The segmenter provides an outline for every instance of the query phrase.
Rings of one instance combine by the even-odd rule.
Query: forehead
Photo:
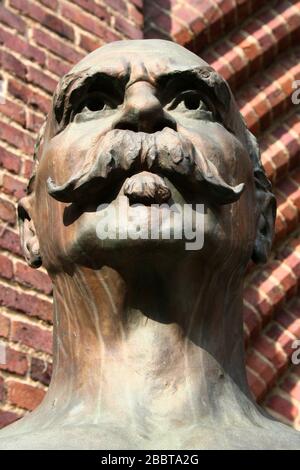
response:
[[[109,71],[115,75],[122,74],[128,74],[133,75],[139,72],[154,77],[164,73],[178,70],[178,71],[201,66],[207,66],[208,64],[196,55],[173,42],[161,40],[133,40],[129,41],[119,41],[108,44],[96,50],[83,59],[72,69],[71,73],[80,73],[80,71],[92,68],[101,69],[104,71]]]

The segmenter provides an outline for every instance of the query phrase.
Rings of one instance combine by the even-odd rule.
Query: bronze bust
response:
[[[93,52],[75,66],[59,83],[45,127],[41,131],[36,147],[36,168],[28,187],[28,195],[19,203],[21,238],[26,259],[32,267],[44,266],[53,280],[54,292],[54,372],[46,398],[36,410],[0,432],[0,449],[293,449],[300,448],[300,434],[273,419],[257,406],[251,397],[245,375],[242,318],[242,290],[245,271],[249,261],[265,262],[271,246],[276,207],[270,184],[264,173],[256,140],[246,127],[227,83],[198,56],[171,42],[159,40],[136,40],[111,43]],[[158,237],[100,237],[109,222],[108,214],[122,200],[125,208],[119,228],[123,230],[122,224],[147,231],[150,209],[154,204],[159,220],[164,221],[169,205],[190,206],[192,215],[196,217],[196,205],[203,205],[203,246],[199,249],[187,249],[184,237],[163,237],[159,226]],[[171,229],[180,234],[181,228],[173,218]]]

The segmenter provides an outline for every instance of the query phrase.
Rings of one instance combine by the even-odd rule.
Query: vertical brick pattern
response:
[[[0,206],[0,343],[6,346],[7,363],[0,366],[0,428],[34,408],[43,397],[51,377],[51,284],[44,270],[33,271],[26,266],[21,254],[14,207],[18,199],[24,194],[26,181],[31,171],[34,139],[50,105],[51,95],[59,77],[88,52],[107,42],[125,38],[163,38],[175,41],[200,55],[228,80],[235,93],[239,107],[249,127],[259,140],[265,169],[274,186],[278,204],[275,239],[270,261],[263,267],[249,268],[244,295],[244,326],[248,381],[255,397],[272,415],[300,430],[300,366],[292,363],[294,341],[300,338],[300,237],[299,222],[300,200],[300,109],[292,101],[294,81],[300,80],[299,52],[300,26],[300,2],[296,0],[272,0],[265,2],[258,0],[153,0],[146,2],[139,0],[3,0],[0,5],[0,44],[1,78],[5,83],[6,103],[0,105],[0,141],[1,183]]]
[[[59,78],[70,69],[72,65],[91,51],[107,42],[125,39],[137,39],[143,37],[142,0],[5,0],[0,2],[0,79],[4,82],[5,102],[0,101],[0,251],[0,346],[6,347],[6,364],[0,364],[0,427],[7,425],[37,406],[43,397],[51,378],[52,322],[51,282],[43,269],[31,270],[25,263],[20,249],[15,207],[18,199],[25,194],[27,180],[31,172],[33,147],[37,131],[41,125],[50,106],[52,94]]]
[[[248,380],[255,398],[272,414],[284,422],[300,429],[300,366],[292,363],[295,340],[300,339],[300,303],[299,288],[300,266],[300,235],[299,226],[300,190],[300,107],[293,103],[294,82],[300,79],[300,2],[296,0],[263,2],[258,0],[204,0],[156,0],[145,4],[145,37],[171,39],[199,54],[228,80],[235,93],[239,107],[249,127],[259,140],[265,169],[274,186],[278,207],[275,238],[271,259],[265,267],[251,267],[247,278],[244,297],[244,324]],[[300,353],[295,357],[300,359]]]

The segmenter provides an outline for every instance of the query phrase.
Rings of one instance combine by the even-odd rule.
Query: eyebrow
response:
[[[72,103],[75,99],[75,97],[80,95],[84,90],[89,88],[97,80],[101,81],[116,92],[118,88],[118,84],[124,86],[129,79],[129,74],[128,73],[121,74],[118,72],[113,73],[112,69],[108,71],[95,68],[87,68],[89,69],[84,69],[78,72],[72,72],[64,76],[59,83],[57,90],[54,95],[53,103],[53,107],[58,124],[63,120],[65,112],[65,107],[67,103]]]
[[[120,85],[125,89],[127,83],[130,82],[130,66],[122,73],[115,71],[111,68],[102,69],[94,67],[90,67],[77,72],[72,72],[64,76],[59,85],[57,94],[54,97],[53,107],[55,112],[56,119],[59,124],[66,118],[66,103],[72,103],[77,95],[79,97],[83,90],[87,89],[90,82],[90,85],[97,80],[100,80],[107,84],[115,93]],[[153,77],[154,86],[167,87],[173,82],[182,84],[192,81],[199,84],[200,87],[204,87],[214,100],[226,110],[228,110],[230,103],[230,93],[225,80],[208,65],[202,65],[190,67],[184,67],[169,71]]]
[[[165,73],[157,77],[156,81],[161,86],[167,87],[176,82],[180,84],[189,83],[197,83],[200,87],[205,89],[218,104],[225,108],[223,110],[228,110],[231,98],[228,86],[223,78],[213,69],[208,65],[188,67]]]

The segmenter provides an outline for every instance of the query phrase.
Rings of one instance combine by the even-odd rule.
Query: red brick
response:
[[[48,56],[47,61],[47,66],[48,70],[59,77],[61,77],[70,71],[70,64],[62,59],[58,59],[54,57],[50,56]]]
[[[294,33],[294,32],[299,30],[300,28],[299,4],[299,2],[297,6],[296,1],[294,7],[284,9],[284,11],[280,11],[283,6],[283,5],[279,6],[278,9],[285,21],[290,33]]]
[[[282,309],[278,312],[277,313],[275,318],[276,320],[285,330],[289,330],[296,337],[298,336],[298,332],[300,328],[300,317],[299,319],[295,319],[289,312],[289,308],[287,305],[286,309]]]
[[[21,342],[21,343],[31,347],[36,350],[43,351],[52,354],[52,333],[49,331],[41,328],[37,326],[19,321],[12,321],[11,328],[11,340]]]
[[[49,8],[51,8],[53,10],[57,10],[58,2],[58,0],[39,0],[40,2],[41,3]]]
[[[8,338],[10,329],[10,322],[9,318],[1,314],[0,315],[0,336],[3,337]]]
[[[26,79],[27,68],[20,60],[15,57],[16,56],[7,52],[8,51],[1,50],[0,53],[0,59],[1,67],[5,70],[12,73],[13,74],[25,81]]]
[[[26,190],[27,184],[26,184],[22,181],[21,181],[14,177],[9,175],[4,175],[3,178],[2,184],[2,188],[5,193],[15,197],[19,200],[22,197],[26,194]]]
[[[7,49],[15,51],[28,59],[36,62],[41,65],[45,65],[45,58],[46,56],[44,52],[28,43],[28,42],[21,38],[16,35],[9,32],[0,27],[0,43],[4,44]]]
[[[115,27],[116,29],[124,34],[131,39],[142,39],[143,37],[143,33],[139,28],[135,26],[131,23],[125,18],[121,16],[117,16],[115,19]]]
[[[198,18],[199,18],[202,24],[202,29],[205,29],[205,24],[204,22],[195,11],[195,10],[190,8],[188,4],[182,6],[179,5],[174,12],[174,16],[182,22],[185,23],[185,27],[190,28],[193,32],[197,32],[193,30],[192,23]]]
[[[250,336],[254,336],[255,335],[260,331],[262,322],[261,318],[259,317],[258,313],[253,312],[249,307],[245,306],[244,306],[243,310],[243,314],[244,322],[248,329]]]
[[[140,9],[136,8],[136,6],[129,4],[128,5],[128,18],[140,28],[142,29],[144,24],[144,12]]]
[[[3,6],[0,6],[0,21],[23,34],[26,32],[26,24],[24,20],[20,17],[14,14]]]
[[[18,235],[6,227],[0,226],[0,247],[9,251],[10,251],[15,254],[21,255],[22,251],[21,252],[20,240]]]
[[[286,298],[293,294],[295,292],[297,285],[297,281],[293,275],[291,274],[287,268],[283,266],[280,266],[272,272],[272,274],[278,281],[282,289],[284,290]]]
[[[292,253],[291,255],[287,257],[284,261],[287,266],[291,269],[294,275],[297,279],[300,279],[300,257],[295,254]]]
[[[100,20],[106,21],[108,23],[110,19],[110,15],[105,7],[96,3],[92,0],[73,0],[73,4],[74,3],[81,7],[83,10],[88,12]]]
[[[292,135],[288,132],[287,132],[281,136],[281,141],[285,146],[290,155],[290,159],[292,159],[292,156],[295,155],[299,154],[299,150],[300,146],[299,141]]]
[[[4,221],[8,222],[9,224],[14,225],[16,220],[16,210],[14,205],[10,202],[4,199],[0,198],[0,218]]]
[[[26,116],[26,126],[25,124],[26,129],[27,129],[34,132],[38,132],[44,122],[45,118],[39,115],[32,111],[27,109]]]
[[[253,34],[254,37],[258,42],[262,50],[262,52],[264,56],[265,63],[269,63],[270,60],[275,56],[276,50],[276,43],[275,39],[272,35],[268,30],[261,27],[259,27]]]
[[[25,113],[24,106],[22,106],[14,102],[7,98],[6,98],[4,104],[0,104],[0,112],[13,120],[17,123],[22,125],[23,127],[25,124]]]
[[[6,256],[0,254],[0,273],[1,277],[3,277],[7,279],[11,279],[13,275],[13,265],[11,260]]]
[[[23,103],[28,105],[32,107],[33,109],[37,109],[46,114],[49,110],[51,105],[51,99],[43,95],[38,92],[28,88],[29,87],[21,83],[16,80],[9,80],[8,85],[8,90],[10,94],[19,99],[23,101]]]
[[[90,15],[87,14],[80,9],[76,6],[69,3],[62,5],[62,13],[64,17],[82,27],[85,31],[89,31],[98,37],[103,27],[103,23]]]
[[[52,284],[49,277],[44,273],[40,271],[33,269],[22,263],[18,262],[15,267],[15,279],[22,284],[26,286],[32,287],[45,293],[46,294],[50,294],[52,291]]]
[[[269,325],[265,332],[266,336],[274,340],[278,346],[282,348],[287,356],[291,355],[293,351],[292,345],[294,341],[295,340],[288,335],[287,336],[286,332],[281,329],[277,323],[274,322]]]
[[[259,289],[267,295],[269,300],[272,305],[277,307],[278,306],[282,303],[285,298],[285,294],[280,288],[276,282],[276,281],[272,279],[269,277],[264,281],[260,284]]]
[[[42,25],[51,30],[59,34],[61,37],[66,38],[72,41],[75,39],[75,36],[73,27],[68,24],[61,19],[55,16],[50,14],[46,14],[41,22]]]
[[[4,401],[5,397],[5,392],[4,381],[2,377],[0,375],[0,402]]]
[[[83,58],[83,54],[79,53],[72,47],[66,44],[65,41],[60,40],[57,38],[55,38],[46,32],[42,30],[35,28],[33,31],[33,38],[37,44],[51,51],[55,54],[71,63],[75,63],[79,61],[79,60]]]
[[[295,382],[288,377],[285,379],[281,386],[281,388],[285,391],[292,397],[300,402],[300,382]]]
[[[289,421],[292,422],[296,419],[299,414],[299,411],[297,407],[287,400],[286,399],[279,396],[272,396],[267,400],[266,405],[270,410],[274,411],[278,414],[280,414],[284,417]]]
[[[251,106],[252,106],[256,114],[260,120],[264,120],[262,119],[269,114],[272,108],[268,101],[262,96],[259,93],[251,102]],[[268,119],[268,123],[266,123],[266,118],[264,121],[265,125],[271,122],[271,118],[269,115]]]
[[[268,23],[269,28],[272,30],[272,33],[275,37],[277,43],[277,47],[282,48],[286,47],[290,44],[290,39],[286,23],[283,18],[277,15]]]
[[[259,377],[265,383],[268,388],[273,385],[276,379],[276,370],[266,361],[261,358],[254,350],[247,354],[246,361],[247,366],[251,368]]]
[[[274,342],[268,340],[265,336],[262,335],[257,338],[253,344],[253,348],[268,359],[274,366],[277,371],[282,371],[285,367],[287,363],[287,359],[283,352],[280,351],[276,346]]]
[[[88,31],[101,38],[107,42],[113,40],[112,36],[116,39],[116,35],[112,33],[100,19],[95,18],[88,14],[87,14],[81,9],[71,4],[62,4],[62,13],[64,17],[75,23],[84,29],[84,31]]]
[[[28,154],[32,154],[34,146],[35,139],[28,134],[21,130],[9,124],[3,123],[5,122],[0,122],[0,138]]]
[[[36,317],[51,323],[52,315],[52,307],[51,303],[43,299],[37,297],[30,294],[21,293],[9,287],[0,285],[0,305],[25,313],[29,316]]]
[[[266,386],[263,381],[254,374],[253,374],[251,370],[247,368],[246,373],[247,371],[247,378],[249,386],[250,389],[253,394],[255,399],[259,401],[263,398],[266,392]]]
[[[281,182],[277,185],[277,189],[287,197],[289,197],[298,189],[298,185],[290,178],[285,178],[284,180],[280,181]]]
[[[32,411],[34,409],[40,404],[45,395],[44,390],[24,383],[18,382],[11,380],[7,381],[8,399],[10,403],[24,409]]]
[[[249,104],[241,108],[241,112],[245,120],[248,127],[251,131],[253,133],[256,135],[259,131],[259,119],[257,115],[254,111]]]
[[[81,47],[87,51],[90,52],[94,50],[102,45],[102,41],[100,39],[81,34],[80,39],[80,47]]]
[[[281,214],[285,222],[287,227],[287,231],[290,232],[297,227],[298,221],[298,213],[297,209],[290,204],[289,201],[285,202],[285,203],[278,205],[277,211]]]
[[[217,9],[215,4],[211,1],[210,0],[206,0],[206,2],[199,2],[199,0],[190,0],[190,3],[197,11],[206,21],[209,25],[210,24],[217,19],[220,14],[220,13]]]
[[[132,1],[132,5],[133,4],[140,10],[142,10],[144,5],[143,0],[130,0]],[[170,2],[170,6],[172,4],[171,0]],[[107,3],[109,3],[108,1]]]
[[[29,179],[31,176],[33,171],[34,165],[32,160],[25,159],[23,169],[23,174],[24,178]]]
[[[248,303],[252,305],[256,311],[260,313],[262,318],[263,323],[265,323],[269,318],[273,311],[273,308],[270,302],[255,289],[254,290],[253,286],[249,286],[244,292],[244,299],[248,301]]]
[[[28,369],[28,363],[26,354],[20,352],[8,347],[6,347],[6,363],[4,364],[0,364],[0,370],[2,370],[23,376],[25,375]]]
[[[16,155],[0,146],[0,165],[6,169],[14,173],[19,173],[21,165],[21,162],[20,157],[16,156]]]
[[[106,0],[106,5],[110,7],[116,11],[116,12],[121,13],[127,15],[127,6],[124,0]],[[169,2],[168,3],[169,5]]]
[[[226,51],[227,52],[221,56],[230,64],[230,65],[234,70],[235,71],[235,75],[238,75],[239,81],[244,77],[245,79],[246,75],[246,68],[247,62],[245,57],[241,57],[241,55],[237,53],[236,49],[231,48],[230,49]]]
[[[0,429],[14,422],[19,419],[20,419],[21,416],[13,412],[7,411],[1,411],[0,409]]]
[[[217,72],[221,75],[227,80],[232,76],[232,70],[230,66],[224,61],[222,57],[220,59],[216,60],[213,64],[213,66]]]
[[[63,37],[74,40],[74,31],[72,27],[56,16],[47,12],[47,11],[35,4],[27,0],[10,0],[11,6],[19,10],[22,15],[26,15],[35,20],[40,24],[57,33]]]
[[[56,87],[57,83],[57,81],[50,77],[46,74],[32,67],[28,67],[27,78],[28,82],[35,84],[33,85],[38,85],[39,87],[52,95]]]

